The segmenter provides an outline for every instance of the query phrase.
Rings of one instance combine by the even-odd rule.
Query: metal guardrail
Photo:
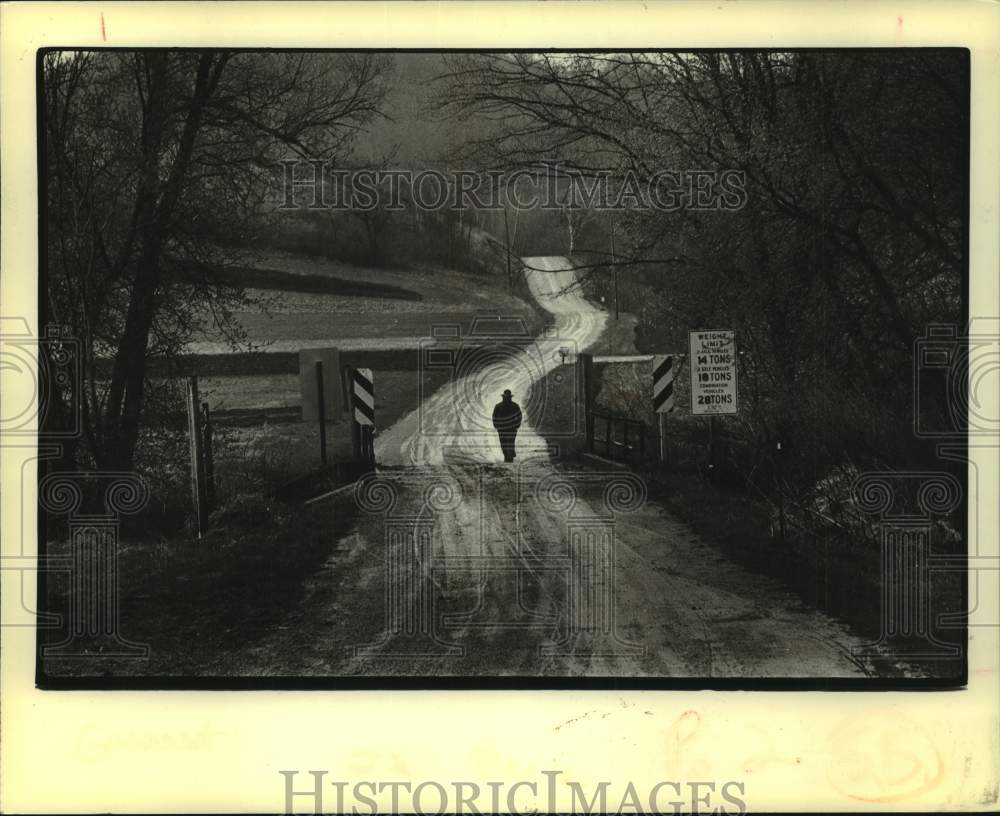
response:
[[[644,459],[645,453],[645,441],[646,431],[644,422],[608,412],[589,410],[587,414],[587,437],[588,449],[591,453],[602,455],[609,460],[625,462]]]

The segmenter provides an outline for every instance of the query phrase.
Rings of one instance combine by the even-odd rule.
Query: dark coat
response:
[[[492,419],[499,436],[500,445],[506,462],[512,462],[516,455],[515,448],[515,439],[517,431],[522,421],[521,408],[511,399],[506,398],[495,406]]]
[[[494,407],[492,418],[493,424],[495,428],[502,436],[508,434],[514,435],[522,422],[522,415],[520,407],[517,403],[512,400],[504,399]]]

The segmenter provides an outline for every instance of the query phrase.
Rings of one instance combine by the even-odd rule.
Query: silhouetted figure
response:
[[[515,439],[517,431],[522,421],[522,413],[519,405],[512,400],[512,392],[508,389],[503,392],[502,401],[495,406],[493,413],[493,424],[499,435],[500,443],[504,456],[505,462],[512,462],[515,457]]]

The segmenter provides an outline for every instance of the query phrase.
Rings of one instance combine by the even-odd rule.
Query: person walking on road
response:
[[[503,392],[502,401],[495,406],[492,417],[493,424],[498,433],[505,462],[512,462],[515,457],[515,439],[517,431],[522,421],[522,413],[519,405],[512,400],[512,392],[508,389]]]

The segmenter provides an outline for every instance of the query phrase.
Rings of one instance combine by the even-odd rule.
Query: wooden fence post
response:
[[[202,440],[199,416],[198,382],[196,376],[190,376],[188,380],[187,399],[187,408],[189,427],[192,495],[195,511],[198,540],[202,538],[207,526],[207,505],[203,480],[204,470],[202,451]]]
[[[208,512],[214,510],[216,503],[215,481],[214,474],[213,430],[209,402],[202,402],[203,420],[203,447],[204,477]]]
[[[316,361],[314,365],[317,387],[317,403],[319,426],[320,456],[322,465],[327,466],[326,422],[325,409],[325,401],[323,367],[321,361]]]
[[[585,432],[588,450],[594,453],[594,418],[592,414],[593,404],[593,356],[586,353],[579,353],[576,360],[578,396],[583,415],[585,426]]]
[[[783,452],[782,442],[778,441],[776,447],[776,451],[775,464],[777,473],[776,477],[778,492],[779,516],[779,528],[781,544],[784,548],[786,541],[786,523],[784,503],[783,476]]]

